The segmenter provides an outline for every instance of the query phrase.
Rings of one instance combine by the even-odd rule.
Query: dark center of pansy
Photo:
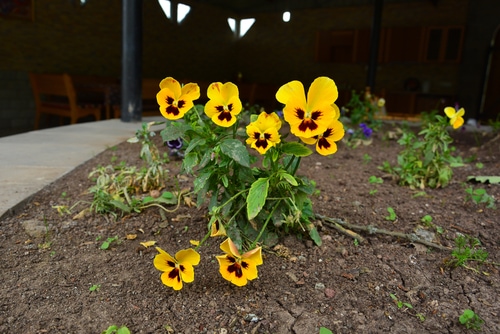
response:
[[[234,273],[236,277],[240,278],[244,275],[243,274],[240,264],[236,263],[234,263],[228,267],[228,272],[230,273]]]
[[[298,129],[302,132],[306,132],[307,130],[308,129],[312,131],[316,130],[318,127],[318,126],[314,120],[310,119],[305,119],[299,124]]]
[[[169,114],[171,114],[175,116],[179,115],[179,113],[180,113],[178,108],[172,105],[169,105],[166,109],[166,113]]]
[[[323,137],[319,139],[317,144],[320,149],[329,149],[331,146],[331,144]]]
[[[255,144],[257,148],[265,148],[263,149],[267,148],[268,144],[267,140],[265,139],[257,139],[256,143]]]
[[[232,119],[232,115],[231,113],[226,111],[221,111],[217,117],[220,121],[224,121],[224,120],[228,122]]]
[[[321,136],[326,138],[332,135],[333,131],[333,129],[331,128],[327,128],[327,129],[323,134],[323,135]]]
[[[168,273],[168,277],[171,279],[177,279],[177,280],[179,283],[181,279],[180,277],[179,270],[178,268],[174,268],[173,270]]]

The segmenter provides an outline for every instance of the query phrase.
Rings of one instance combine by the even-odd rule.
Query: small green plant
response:
[[[413,306],[409,303],[404,302],[398,299],[398,297],[394,294],[390,293],[390,296],[391,298],[397,306],[399,310],[400,309],[404,307],[405,307],[409,309],[413,309]]]
[[[398,309],[402,309],[405,308],[408,310],[413,310],[413,306],[412,304],[401,301],[395,294],[390,293],[390,296],[393,301],[396,305]],[[420,313],[417,313],[407,312],[413,315],[422,322],[426,319],[424,314]]]
[[[421,218],[421,221],[426,227],[433,228],[435,229],[437,233],[442,234],[444,231],[444,229],[440,226],[435,225],[432,221],[434,221],[433,220],[432,216],[428,215],[426,215]]]
[[[369,191],[369,195],[374,195],[379,191],[377,189],[373,189]]]
[[[391,221],[395,221],[397,218],[397,216],[393,208],[392,207],[388,207],[387,210],[389,214],[389,215],[385,217],[385,219]]]
[[[484,205],[485,203],[487,208],[496,209],[495,200],[493,197],[488,194],[484,188],[472,189],[474,188],[470,187],[466,189],[465,188],[466,196],[466,201],[471,201],[473,202],[477,205],[484,203]]]
[[[123,326],[119,327],[115,325],[111,325],[104,331],[100,334],[130,334],[130,330],[125,326]]]
[[[67,197],[67,193],[66,192],[62,192],[61,194],[61,198],[66,198]]]
[[[478,272],[478,270],[474,268],[469,267],[466,263],[472,261],[476,261],[482,264],[487,258],[489,254],[485,250],[478,248],[482,245],[479,239],[466,235],[459,235],[455,240],[455,247],[451,253],[452,259],[447,264],[453,267],[457,267],[461,266],[468,269]]]
[[[119,243],[119,237],[117,236],[113,237],[109,237],[101,244],[100,249],[105,250],[109,249],[109,248],[113,242]]]
[[[381,184],[383,183],[383,179],[379,177],[373,176],[373,175],[369,177],[369,183],[372,184]]]
[[[46,218],[44,216],[44,220],[45,232],[43,236],[43,242],[42,242],[38,244],[38,248],[42,250],[47,250],[51,248],[52,244],[53,243],[51,239],[52,235],[51,235],[48,223]]]
[[[397,141],[404,148],[397,156],[397,166],[392,166],[386,161],[379,168],[393,175],[398,181],[400,185],[408,186],[413,189],[423,189],[426,187],[435,188],[447,186],[451,180],[453,174],[452,167],[456,167],[463,166],[461,158],[452,156],[454,149],[451,145],[453,141],[447,130],[450,121],[455,129],[463,124],[463,108],[457,112],[453,112],[454,108],[448,107],[444,109],[448,117],[444,117],[436,114],[431,120],[423,122],[421,131],[417,135],[406,126],[403,130],[403,136]]]
[[[168,154],[161,155],[152,138],[157,134],[150,128],[155,125],[164,124],[161,122],[143,123],[141,129],[137,130],[136,135],[127,141],[131,143],[142,143],[140,157],[146,165],[141,167],[133,166],[128,166],[123,162],[118,165],[98,166],[88,175],[96,184],[88,190],[94,196],[89,208],[82,211],[79,215],[89,210],[98,214],[110,214],[116,218],[119,214],[134,212],[138,213],[147,208],[155,206],[167,212],[172,212],[177,209],[166,209],[166,205],[175,205],[179,206],[181,198],[186,192],[178,192],[176,196],[172,192],[163,190],[166,186],[168,171],[164,166],[168,159]]]
[[[319,334],[333,334],[333,332],[329,329],[325,327],[320,327]]]
[[[96,292],[100,290],[101,285],[99,284],[93,284],[89,289],[90,292]]]
[[[426,215],[421,218],[421,222],[425,224],[427,226],[432,226],[432,220],[433,220],[432,216],[428,215]]]
[[[469,309],[465,309],[462,314],[459,318],[459,322],[463,325],[468,329],[481,330],[482,325],[484,324],[484,320],[483,320],[473,311]]]
[[[481,169],[484,168],[484,164],[480,162],[476,163],[475,165],[477,169]]]
[[[366,152],[363,156],[363,162],[364,164],[368,164],[372,161],[372,157],[368,154]]]

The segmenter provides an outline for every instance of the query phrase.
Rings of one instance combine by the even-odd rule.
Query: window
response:
[[[430,62],[458,62],[460,61],[463,44],[463,35],[464,27],[455,27],[429,27],[426,32],[424,60]]]

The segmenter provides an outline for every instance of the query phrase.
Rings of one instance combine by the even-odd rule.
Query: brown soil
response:
[[[469,262],[468,266],[479,269],[479,273],[463,267],[452,269],[445,266],[452,253],[396,237],[359,232],[367,241],[356,245],[353,238],[317,221],[324,245],[317,247],[310,241],[290,236],[281,241],[278,248],[264,251],[264,264],[259,267],[259,278],[242,287],[236,287],[220,277],[215,256],[221,253],[218,247],[221,239],[211,239],[201,250],[202,261],[196,268],[196,280],[177,292],[161,284],[159,271],[153,267],[154,247],[145,248],[139,243],[154,239],[159,246],[171,253],[190,246],[189,239],[200,239],[206,231],[205,209],[183,206],[163,220],[157,208],[117,219],[96,215],[77,220],[72,218],[85,204],[73,208],[73,214],[60,215],[52,206],[73,204],[92,199],[85,191],[94,184],[87,177],[94,167],[122,161],[139,164],[139,144],[124,143],[102,153],[36,194],[22,209],[0,222],[0,333],[99,333],[112,325],[125,325],[134,333],[318,333],[322,325],[337,333],[464,333],[469,331],[458,320],[464,309],[473,309],[484,321],[482,333],[500,333],[499,269],[497,265]],[[400,145],[376,137],[371,145],[351,149],[341,143],[337,154],[330,157],[312,156],[303,160],[300,172],[317,181],[320,194],[314,197],[314,212],[354,224],[410,233],[422,225],[419,220],[425,215],[432,215],[434,224],[444,229],[442,235],[427,227],[436,244],[452,248],[458,232],[479,238],[491,261],[500,262],[500,221],[498,211],[466,200],[464,186],[468,175],[500,175],[500,152],[498,143],[479,147],[473,135],[465,132],[455,132],[457,152],[465,158],[475,155],[478,159],[464,167],[455,169],[452,183],[444,189],[426,190],[427,196],[414,197],[416,191],[398,185],[377,168],[386,160],[394,164]],[[475,188],[485,188],[490,195],[500,199],[500,186],[466,184]],[[120,241],[107,250],[99,249],[104,239],[119,235]],[[173,179],[178,175],[180,161],[173,161],[168,165]],[[391,206],[399,217],[393,222],[385,219]],[[369,184],[368,179],[373,175],[384,178],[383,184]],[[389,294],[414,307],[399,308]],[[189,186],[192,180],[181,178],[182,187]],[[135,240],[124,239],[127,234],[138,234]],[[479,144],[487,142],[487,137],[479,136]],[[365,153],[373,159],[369,163],[363,159]],[[476,168],[475,162],[483,162],[483,169]],[[101,285],[97,291],[90,291],[92,285]],[[378,191],[370,196],[372,188]]]

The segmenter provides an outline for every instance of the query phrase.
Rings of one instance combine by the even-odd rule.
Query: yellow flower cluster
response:
[[[336,142],[342,139],[344,135],[344,129],[342,124],[339,120],[340,113],[339,109],[334,103],[338,96],[338,90],[333,80],[326,77],[319,77],[311,84],[306,98],[303,84],[299,81],[292,81],[280,87],[276,95],[277,100],[285,105],[283,112],[284,118],[290,125],[290,131],[306,144],[315,145],[318,153],[322,155],[330,155],[337,151]],[[206,104],[204,110],[205,114],[216,124],[223,127],[230,127],[237,121],[237,115],[242,111],[242,104],[239,95],[238,87],[230,82],[225,83],[215,82],[209,86],[207,93],[209,100]],[[157,95],[157,100],[162,115],[169,120],[176,120],[182,118],[187,111],[193,107],[193,101],[200,97],[200,90],[198,85],[194,83],[189,83],[181,87],[181,83],[169,76],[160,82],[160,91]],[[246,130],[248,138],[245,142],[261,154],[265,154],[270,148],[277,145],[281,140],[279,132],[282,124],[276,113],[270,113],[262,112],[256,120],[247,126]]]
[[[248,281],[258,278],[258,273],[257,266],[263,264],[261,246],[257,247],[241,255],[233,241],[229,237],[219,246],[225,254],[217,256],[219,264],[219,271],[223,278],[238,286],[242,286],[246,285]],[[200,261],[200,255],[195,250],[190,248],[178,251],[173,257],[162,249],[156,246],[158,253],[155,257],[153,263],[156,269],[163,272],[161,275],[161,280],[163,284],[176,290],[182,289],[183,283],[190,283],[194,281],[194,266],[198,265]],[[225,236],[225,231],[223,226],[218,224],[217,221],[212,224],[211,232],[211,236]]]
[[[292,81],[280,87],[276,95],[277,100],[286,106],[283,109],[284,118],[290,125],[290,132],[300,138],[306,144],[316,145],[317,152],[322,155],[327,155],[334,154],[337,150],[336,142],[342,139],[344,135],[344,128],[342,124],[339,120],[340,114],[339,108],[335,104],[338,94],[337,87],[332,79],[325,77],[319,77],[314,80],[309,89],[306,97],[303,84],[299,81]]]

